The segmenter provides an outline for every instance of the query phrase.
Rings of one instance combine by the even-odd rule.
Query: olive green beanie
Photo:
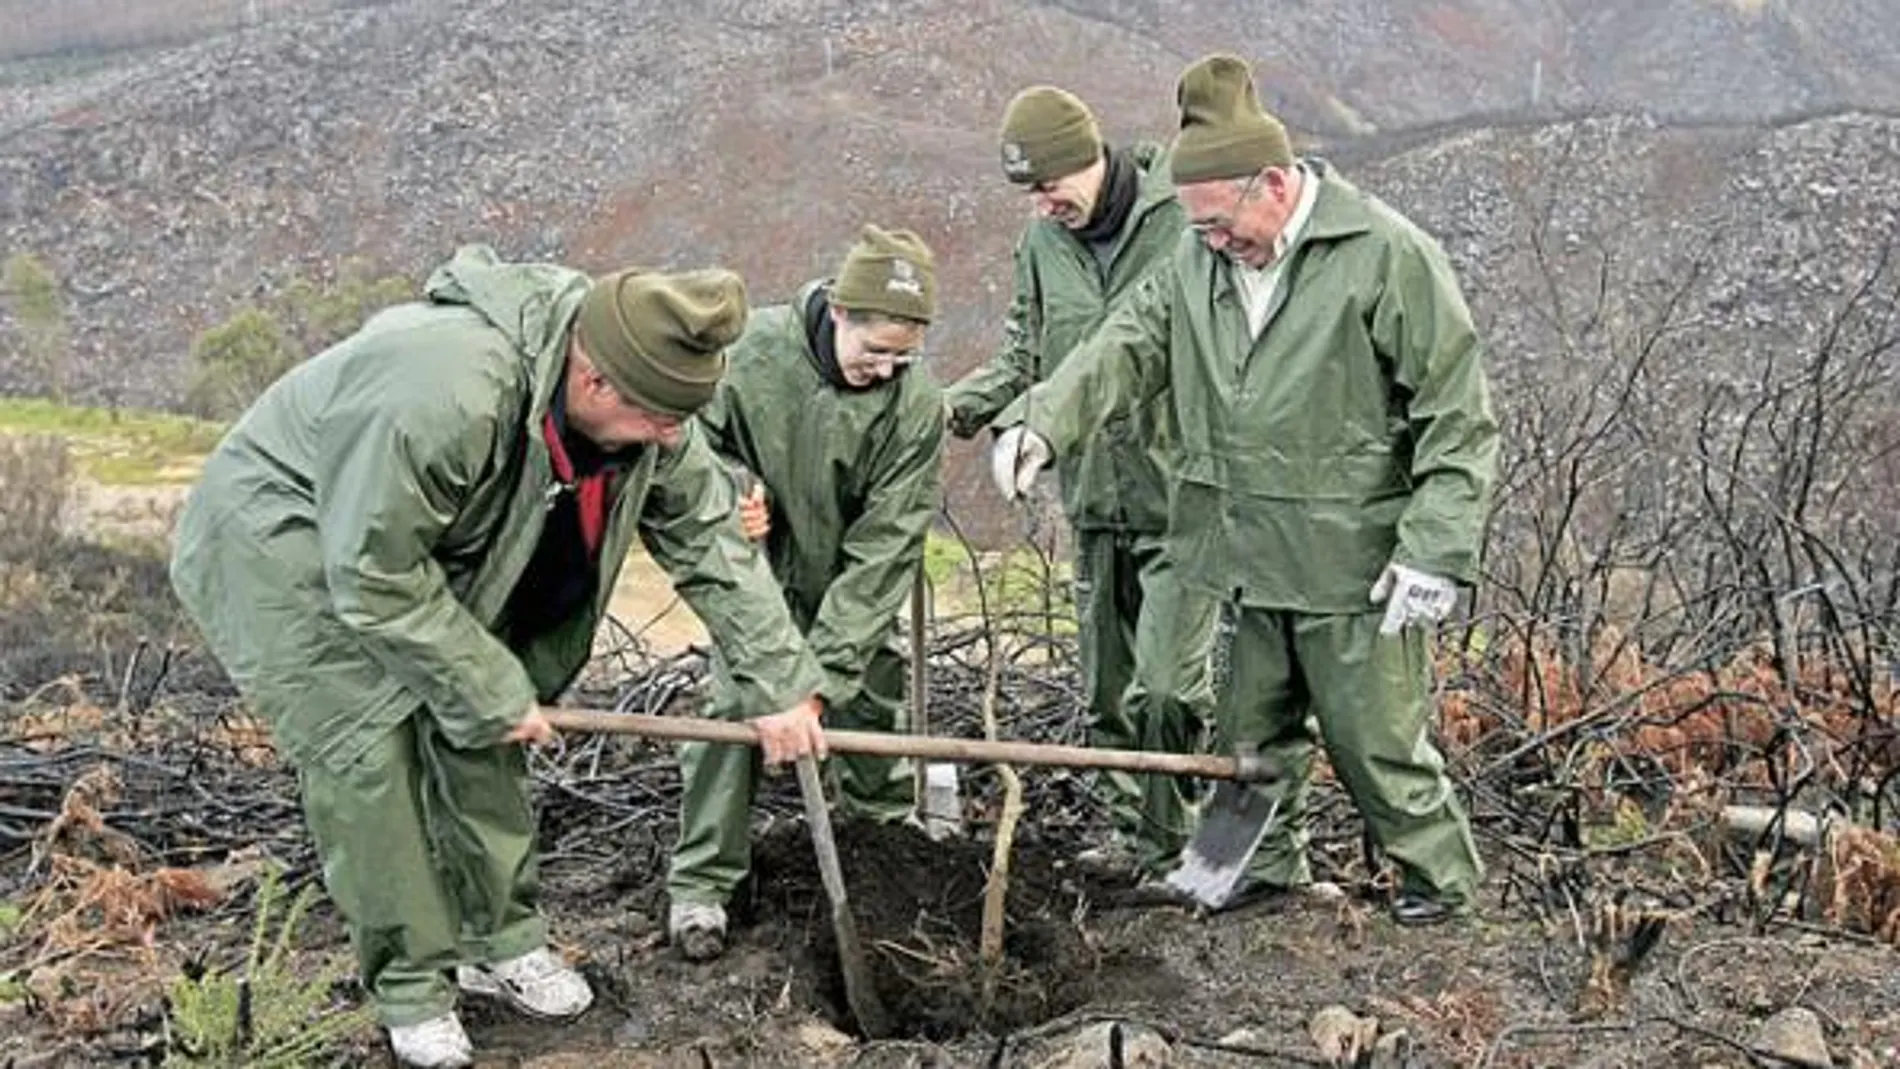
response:
[[[1035,86],[1019,92],[1008,105],[1000,133],[1002,167],[1007,178],[1016,184],[1031,185],[1058,180],[1089,167],[1102,155],[1103,145],[1098,125],[1089,108],[1073,94],[1051,86]]]
[[[1171,153],[1171,178],[1178,185],[1251,176],[1264,168],[1292,166],[1294,159],[1288,135],[1281,122],[1264,111],[1257,98],[1251,69],[1245,61],[1230,55],[1207,55],[1186,69],[1178,82],[1177,99],[1181,111],[1180,128]]]
[[[930,248],[913,232],[906,230],[889,231],[867,223],[845,256],[831,287],[830,304],[848,311],[876,313],[921,323],[930,323],[935,311],[935,260]]]
[[[630,267],[596,279],[584,298],[574,328],[591,361],[626,400],[654,412],[684,418],[710,401],[727,365],[724,350],[740,336],[748,314],[743,280],[734,272],[715,268],[668,274]]]

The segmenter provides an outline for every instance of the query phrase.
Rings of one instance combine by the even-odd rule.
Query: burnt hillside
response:
[[[511,256],[560,258],[585,268],[724,262],[744,271],[757,298],[770,300],[824,269],[863,218],[917,227],[940,251],[949,313],[934,343],[945,378],[981,358],[997,336],[1008,248],[1026,207],[994,174],[992,129],[1008,95],[1032,81],[1063,83],[1094,103],[1115,139],[1168,134],[1173,79],[1188,58],[1219,47],[1254,58],[1264,94],[1314,150],[1339,155],[1367,185],[1438,228],[1471,274],[1474,302],[1493,327],[1500,361],[1516,361],[1533,336],[1513,326],[1526,309],[1489,277],[1514,278],[1521,251],[1497,220],[1555,198],[1580,227],[1626,234],[1629,277],[1667,273],[1719,225],[1785,254],[1747,261],[1746,304],[1772,319],[1803,291],[1780,283],[1816,267],[1798,250],[1872,235],[1891,213],[1891,191],[1860,167],[1890,167],[1893,124],[1870,113],[1900,110],[1900,23],[1889,0],[1557,3],[1524,0],[1246,5],[1199,0],[1064,0],[1050,3],[793,0],[676,5],[557,0],[543,4],[207,0],[134,5],[0,3],[0,53],[34,57],[0,67],[0,249],[39,254],[65,285],[74,355],[66,380],[87,401],[164,406],[180,400],[193,335],[298,273],[321,278],[348,257],[416,278],[463,241],[489,241]],[[40,388],[0,317],[0,391]],[[85,27],[122,51],[87,51],[69,34]],[[978,493],[959,462],[957,495]]]

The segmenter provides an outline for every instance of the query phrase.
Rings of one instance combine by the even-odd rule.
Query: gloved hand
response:
[[[1376,604],[1385,600],[1386,608],[1379,630],[1381,634],[1394,635],[1410,624],[1434,622],[1444,619],[1456,605],[1457,587],[1452,581],[1395,563],[1389,563],[1370,592],[1370,601]]]
[[[1053,460],[1052,449],[1045,440],[1024,426],[1019,425],[1008,428],[999,435],[992,449],[991,468],[993,480],[1001,496],[1008,501],[1013,501],[1027,494],[1038,472]]]

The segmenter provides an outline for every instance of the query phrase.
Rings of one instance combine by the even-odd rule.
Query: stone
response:
[[[1766,1020],[1750,1044],[1750,1050],[1808,1069],[1830,1069],[1834,1062],[1824,1037],[1820,1019],[1813,1011],[1799,1007],[1788,1007]]]
[[[1335,1067],[1351,1067],[1356,1065],[1361,1055],[1371,1050],[1378,1037],[1379,1025],[1376,1018],[1361,1017],[1342,1005],[1328,1005],[1314,1014],[1307,1026],[1309,1035],[1322,1057]]]
[[[1037,1069],[1103,1069],[1115,1063],[1110,1052],[1119,1044],[1121,1065],[1127,1069],[1161,1069],[1172,1064],[1172,1047],[1152,1030],[1136,1024],[1114,1021],[1095,1024],[1075,1034],[1053,1054],[1038,1065]]]
[[[856,1042],[852,1037],[824,1022],[815,1020],[799,1022],[794,1031],[795,1039],[798,1045],[810,1054],[827,1061],[836,1060],[855,1048]]]

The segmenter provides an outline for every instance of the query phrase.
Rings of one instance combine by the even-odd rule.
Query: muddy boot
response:
[[[473,1060],[472,1045],[456,1014],[449,1013],[411,1025],[388,1027],[388,1035],[392,1050],[399,1064],[420,1069],[449,1069],[470,1066]]]
[[[524,1015],[547,1020],[563,1020],[578,1016],[590,1006],[594,995],[585,979],[544,947],[490,966],[462,966],[457,969],[457,984],[466,992],[500,999]]]
[[[726,912],[722,905],[708,903],[674,902],[669,906],[668,923],[669,939],[686,960],[697,962],[709,961],[722,955],[725,949],[727,922]]]

